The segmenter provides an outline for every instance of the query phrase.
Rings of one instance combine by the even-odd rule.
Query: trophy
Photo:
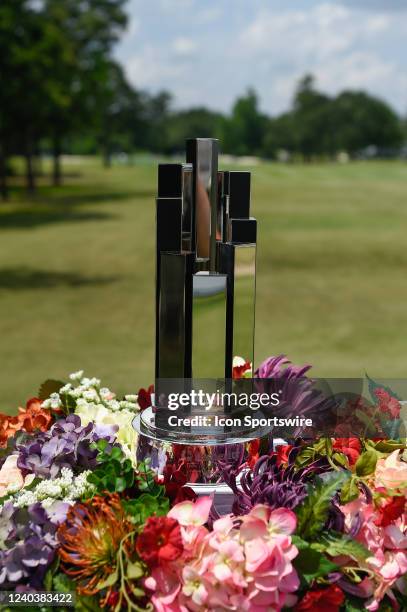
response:
[[[254,363],[255,291],[256,285],[256,220],[250,217],[250,172],[236,171],[218,171],[218,143],[216,139],[197,138],[186,141],[186,162],[160,164],[158,170],[158,191],[156,205],[156,322],[155,389],[153,405],[136,418],[134,425],[141,435],[157,441],[181,444],[213,446],[242,442],[255,437],[233,432],[227,427],[219,428],[208,426],[188,425],[193,416],[204,415],[205,406],[182,405],[177,411],[177,417],[183,416],[188,424],[178,427],[168,426],[169,412],[167,398],[171,392],[190,392],[194,389],[217,390],[230,390],[233,383],[233,360],[237,355],[247,362]],[[211,415],[227,413],[229,409],[218,405]]]

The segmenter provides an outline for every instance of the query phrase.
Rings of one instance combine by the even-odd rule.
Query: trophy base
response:
[[[133,426],[139,435],[137,450],[137,458],[139,462],[149,458],[151,462],[151,466],[160,475],[173,472],[181,469],[186,479],[185,486],[192,488],[198,497],[208,495],[213,497],[213,506],[220,515],[231,513],[234,498],[233,492],[227,484],[223,482],[221,464],[231,465],[234,469],[238,469],[245,464],[246,456],[246,443],[252,439],[246,436],[229,438],[224,432],[216,434],[210,433],[203,434],[179,432],[174,431],[170,436],[168,431],[155,427],[155,420],[153,410],[149,407],[133,419]]]

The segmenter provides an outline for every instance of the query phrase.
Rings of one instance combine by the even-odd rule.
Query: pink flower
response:
[[[376,466],[375,475],[375,481],[376,487],[384,487],[387,489],[398,489],[407,494],[407,463],[401,460],[399,456],[400,454],[400,449],[394,451],[385,459],[379,459]]]
[[[21,471],[17,466],[17,461],[18,457],[17,453],[12,455],[8,456],[5,462],[0,470],[0,498],[7,494],[7,487],[12,487],[16,491],[20,489],[24,486],[24,478]]]
[[[176,519],[181,526],[198,526],[203,525],[207,522],[212,504],[212,499],[209,497],[202,497],[195,501],[188,500],[177,504],[172,508],[168,514],[168,517]]]
[[[375,507],[372,503],[368,504],[361,498],[340,507],[345,516],[346,529],[350,530],[357,520],[362,522],[355,538],[364,545],[372,554],[359,566],[370,571],[371,577],[365,580],[366,596],[371,596],[364,607],[372,612],[379,609],[381,601],[385,595],[394,600],[392,589],[397,588],[397,583],[407,572],[407,526],[405,513],[395,513],[393,519],[389,513],[383,525],[383,508],[387,506]]]
[[[292,511],[284,508],[272,511],[269,507],[261,505],[255,506],[248,515],[241,517],[224,516],[213,523],[213,531],[209,531],[204,525],[208,518],[211,505],[211,498],[202,498],[195,502],[183,502],[176,505],[167,516],[180,522],[184,548],[181,556],[153,570],[152,575],[145,582],[145,586],[154,590],[153,602],[159,612],[181,612],[205,610],[238,610],[242,612],[265,612],[269,610],[280,610],[286,605],[292,605],[297,600],[292,594],[299,588],[299,579],[291,561],[299,553],[292,543],[291,536],[296,526],[296,518]],[[173,577],[177,578],[180,589],[176,588],[177,581]]]

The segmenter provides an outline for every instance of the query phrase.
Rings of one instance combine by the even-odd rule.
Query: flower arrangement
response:
[[[219,516],[211,497],[197,497],[190,483],[194,481],[184,449],[167,447],[155,462],[136,460],[137,435],[131,425],[136,412],[149,406],[152,387],[120,400],[98,380],[78,372],[70,376],[70,382],[47,381],[16,417],[0,415],[0,590],[25,594],[38,591],[75,592],[77,610],[122,610],[172,612],[236,610],[262,612],[291,609],[295,612],[401,611],[407,609],[407,449],[405,439],[383,437],[298,439],[276,447],[269,438],[219,450],[211,454],[212,472],[228,484],[234,494],[231,514]],[[383,431],[393,430],[394,421],[405,420],[405,409],[395,394],[370,382],[374,418],[379,417]],[[283,383],[305,376],[310,366],[295,367],[282,356],[268,359],[256,372],[256,376],[280,378]],[[234,362],[234,378],[251,375],[251,365],[242,360]],[[198,463],[208,459],[203,448],[190,447],[190,455]],[[301,403],[311,387],[306,381]]]

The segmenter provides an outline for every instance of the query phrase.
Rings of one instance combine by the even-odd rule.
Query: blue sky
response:
[[[272,115],[289,108],[296,82],[307,72],[313,73],[321,90],[333,94],[345,88],[364,89],[386,100],[400,113],[407,114],[407,0],[128,0],[129,26],[116,51],[116,55],[125,67],[128,78],[135,86],[153,92],[168,88],[174,95],[174,107],[181,108],[203,105],[216,110],[228,111],[236,97],[251,85],[258,93],[262,109]]]

